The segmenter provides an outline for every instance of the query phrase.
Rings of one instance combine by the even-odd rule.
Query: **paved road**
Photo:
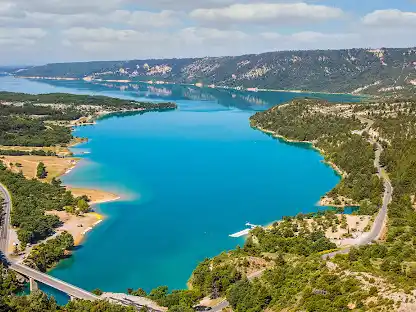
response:
[[[10,220],[11,202],[11,196],[5,187],[0,183],[0,192],[1,196],[4,201],[3,213],[3,217],[1,225],[0,238],[0,250],[3,254],[5,258],[10,264],[9,268],[29,278],[33,278],[37,281],[66,293],[69,295],[79,299],[92,300],[97,300],[99,297],[89,292],[77,287],[52,277],[48,275],[30,268],[24,265],[16,263],[7,259],[8,253],[8,237]]]
[[[367,238],[366,243],[379,239],[382,233],[383,227],[386,221],[388,205],[390,204],[392,199],[393,189],[391,182],[389,178],[385,172],[383,174],[383,169],[380,165],[380,156],[383,150],[381,144],[377,142],[371,142],[377,145],[376,155],[374,163],[376,168],[378,172],[378,176],[384,181],[384,194],[383,199],[382,206],[374,222],[372,230]]]
[[[370,232],[363,235],[361,239],[354,245],[361,246],[369,244],[375,240],[379,239],[382,233],[383,228],[387,218],[387,212],[388,206],[392,200],[393,188],[390,180],[386,173],[383,173],[383,169],[380,164],[380,156],[383,150],[383,148],[380,143],[370,140],[371,143],[376,145],[377,147],[375,154],[375,158],[374,165],[377,169],[377,173],[380,178],[384,180],[384,191],[383,200],[381,208],[374,221],[372,228]],[[350,250],[350,248],[346,248],[322,256],[323,259],[329,259],[334,257],[338,254],[347,254]]]
[[[24,265],[16,263],[11,263],[9,268],[24,276],[33,278],[37,281],[61,291],[73,297],[80,299],[91,300],[91,301],[100,299],[99,297],[87,291],[60,280],[53,277],[30,268]]]
[[[1,184],[0,185],[0,205],[4,200],[3,207],[3,211],[1,220],[0,225],[1,226],[0,233],[0,252],[2,252],[3,253],[5,257],[7,257],[8,241],[8,237],[10,220],[11,202],[11,198],[9,193],[7,189]]]
[[[215,306],[209,311],[212,312],[221,312],[223,308],[225,308],[229,306],[229,302],[225,300]]]

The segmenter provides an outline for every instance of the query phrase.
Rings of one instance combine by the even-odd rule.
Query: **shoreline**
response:
[[[320,154],[324,158],[321,162],[330,167],[334,170],[335,174],[339,176],[341,180],[345,178],[348,174],[340,168],[333,162],[326,159],[326,152],[315,145],[315,142],[311,141],[303,141],[293,140],[285,137],[273,131],[265,129],[250,122],[250,126],[255,129],[259,130],[264,133],[272,135],[275,138],[287,143],[302,144],[307,144]],[[342,208],[353,207],[357,205],[353,202],[348,202],[351,200],[345,197],[343,201],[344,205],[337,205],[332,203],[335,199],[327,196],[328,192],[320,198],[316,205],[320,207],[329,207]]]
[[[69,215],[64,214],[59,217],[63,223],[62,227],[57,228],[57,231],[61,230],[65,230],[71,234],[74,238],[74,246],[80,246],[85,239],[86,234],[92,230],[107,218],[105,215],[96,211],[96,205],[122,200],[123,196],[96,188],[83,187],[75,185],[62,184],[68,190],[76,197],[86,195],[90,200],[89,204],[91,208],[91,211],[81,216],[72,215],[73,219],[71,217],[65,221],[62,220],[69,217]],[[70,173],[79,165],[80,161],[77,161],[71,168],[67,169],[65,173],[57,177],[59,178]],[[78,231],[81,224],[83,228],[87,228],[83,231]],[[76,144],[82,143],[80,142]]]
[[[301,90],[287,89],[289,90],[281,89],[272,89],[258,88],[257,91],[251,91],[247,88],[240,90],[232,87],[222,86],[215,86],[215,88],[222,89],[226,89],[238,91],[244,91],[256,93],[257,92],[284,92],[302,94],[315,94],[338,95],[343,95],[361,97],[371,97],[374,95],[355,93],[352,92],[348,93],[337,92],[317,91]],[[128,79],[112,80],[114,79],[86,79],[82,78],[66,77],[47,77],[33,76],[29,77],[21,76],[14,76],[12,77],[24,79],[47,80],[57,80],[72,81],[76,81],[95,82],[93,81],[101,82],[124,83],[141,83],[151,85],[155,84],[147,81],[136,81]],[[207,86],[198,86],[195,84],[178,83],[170,82],[166,82],[162,85],[172,85],[194,86],[200,88],[210,88]]]
[[[321,161],[328,166],[330,166],[336,173],[338,175],[342,178],[346,176],[348,174],[331,161],[326,160],[325,158],[326,156],[325,151],[317,147],[313,141],[303,141],[293,140],[285,137],[273,131],[265,129],[252,123],[250,123],[251,127],[259,130],[264,133],[269,134],[270,134],[275,138],[280,139],[285,142],[288,143],[303,144],[307,144],[309,145],[321,155],[325,159]]]
[[[61,185],[71,191],[75,198],[84,195],[90,198],[89,204],[91,208],[90,212],[78,216],[64,211],[45,211],[45,215],[54,215],[58,216],[62,223],[60,226],[55,229],[55,234],[33,245],[35,246],[43,243],[65,231],[71,234],[74,239],[74,246],[80,246],[86,238],[86,235],[106,219],[106,216],[96,210],[96,206],[102,204],[122,200],[125,196],[97,189],[76,187],[72,185]],[[15,228],[11,228],[10,237],[8,244],[8,250],[11,255],[14,250],[14,243],[19,242]],[[18,257],[23,259],[29,255],[31,251],[31,248],[22,252]],[[69,169],[65,171],[67,172],[74,169],[79,162],[79,161],[74,165]],[[66,174],[65,173],[55,177],[58,178]],[[49,183],[48,181],[44,181],[44,183]]]
[[[85,187],[74,185],[62,184],[62,186],[71,191],[74,197],[79,197],[85,195],[90,199],[89,204],[91,208],[90,212],[77,216],[74,214],[70,214],[65,211],[46,211],[45,214],[52,214],[58,216],[63,224],[55,229],[55,234],[35,244],[38,245],[56,236],[65,231],[71,234],[74,239],[74,246],[80,246],[85,239],[88,233],[105,220],[106,216],[96,210],[96,206],[102,204],[121,200],[127,196],[122,195],[96,188]],[[34,169],[39,162],[44,162],[46,165],[50,174],[47,178],[39,181],[49,184],[52,178],[58,179],[70,173],[80,165],[82,159],[78,157],[37,156],[27,155],[22,156],[3,156],[3,160],[6,160],[6,164],[9,169],[14,171],[18,170],[22,170],[27,179],[35,178],[35,171]],[[11,255],[14,250],[14,244],[19,242],[16,231],[17,229],[12,228],[8,245],[8,250]],[[71,154],[70,148],[89,140],[85,138],[75,138],[72,142],[65,147]],[[31,252],[31,248],[25,250],[18,258],[24,258]],[[21,167],[10,166],[18,162],[21,163]]]

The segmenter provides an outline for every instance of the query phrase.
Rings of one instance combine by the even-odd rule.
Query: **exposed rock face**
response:
[[[20,76],[54,77],[131,80],[162,80],[178,83],[201,83],[208,85],[249,88],[305,90],[323,92],[339,92],[377,94],[412,91],[416,88],[416,49],[412,48],[392,49],[377,49],[320,50],[306,51],[287,51],[228,57],[215,57],[179,59],[141,60],[73,63],[53,64],[34,67],[15,73]]]

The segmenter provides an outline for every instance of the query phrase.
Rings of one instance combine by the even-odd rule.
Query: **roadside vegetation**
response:
[[[23,249],[27,244],[31,244],[44,239],[54,234],[54,229],[60,225],[60,221],[57,216],[44,214],[47,211],[56,210],[60,211],[65,210],[65,207],[70,206],[76,207],[81,200],[85,201],[85,197],[81,197],[75,198],[70,191],[67,191],[61,184],[60,180],[52,179],[52,183],[44,183],[35,179],[28,180],[20,173],[16,173],[9,171],[0,161],[0,182],[7,187],[11,194],[13,206],[11,214],[11,225],[18,228],[17,232],[18,238]]]
[[[70,251],[74,246],[74,240],[71,234],[67,232],[63,232],[56,237],[48,240],[44,243],[34,246],[29,255],[24,261],[24,265],[25,264],[29,266],[42,272],[46,272],[48,268],[50,268],[60,260],[70,255]]]
[[[82,300],[74,300],[63,306],[59,306],[53,297],[49,297],[44,293],[40,291],[36,291],[26,296],[0,296],[0,311],[9,312],[88,312],[92,311],[107,312],[136,312],[137,310],[132,307],[127,307],[107,302],[103,300],[94,302]]]

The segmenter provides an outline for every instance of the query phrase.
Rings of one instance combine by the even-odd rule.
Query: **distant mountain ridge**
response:
[[[416,48],[383,48],[378,49],[311,50],[307,51],[282,51],[238,56],[170,59],[136,60],[122,61],[102,61],[48,64],[43,66],[37,66],[15,73],[19,76],[30,77],[46,77],[75,78],[89,80],[101,79],[106,80],[153,81],[161,80],[166,82],[181,83],[200,83],[206,85],[212,85],[229,87],[286,90],[299,90],[321,92],[328,92],[382,94],[390,93],[414,93],[416,89]]]

